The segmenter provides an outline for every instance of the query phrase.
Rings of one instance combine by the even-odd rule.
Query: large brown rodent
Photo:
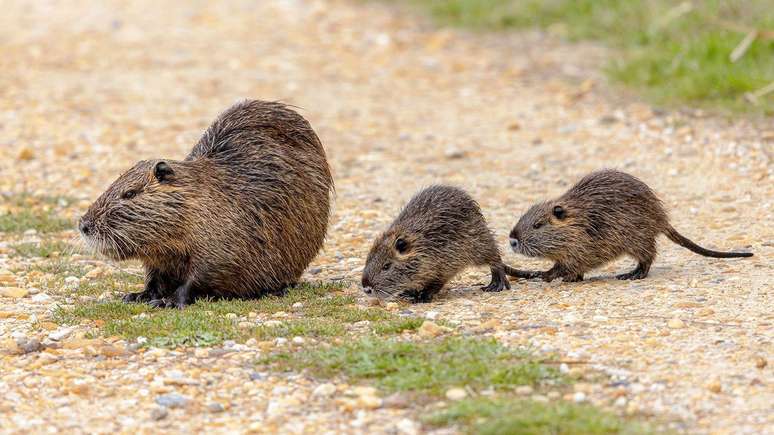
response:
[[[616,170],[600,170],[586,176],[559,198],[534,205],[522,216],[510,234],[511,245],[514,251],[528,256],[549,258],[556,263],[549,271],[530,273],[534,277],[539,277],[547,281],[560,278],[567,282],[582,280],[585,273],[626,254],[638,261],[637,267],[630,272],[616,276],[620,279],[641,279],[646,277],[656,256],[656,238],[661,232],[674,242],[700,255],[719,258],[750,257],[753,253],[741,252],[719,252],[702,248],[676,231],[670,224],[662,203],[647,185],[633,176]]]
[[[117,179],[96,201],[81,219],[79,228],[87,244],[101,253],[118,260],[136,258],[142,261],[147,275],[143,292],[124,295],[124,302],[140,301],[158,305],[182,307],[201,296],[250,298],[278,292],[295,283],[322,246],[326,232],[333,182],[323,147],[308,122],[300,115],[283,104],[253,100],[236,104],[222,113],[206,131],[185,160],[143,160]]]
[[[365,292],[381,298],[398,298],[411,300],[415,302],[428,302],[453,277],[464,268],[475,265],[489,265],[492,276],[491,284],[481,288],[485,291],[499,291],[510,287],[506,274],[525,278],[520,272],[503,264],[492,233],[487,226],[478,204],[463,190],[449,186],[437,185],[424,189],[411,199],[388,229],[376,239],[368,255],[362,278],[362,284]]]

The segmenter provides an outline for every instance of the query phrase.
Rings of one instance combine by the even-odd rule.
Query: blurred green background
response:
[[[711,0],[681,1],[659,0],[408,0],[413,6],[430,13],[441,25],[452,25],[488,31],[497,30],[539,28],[569,40],[589,40],[600,41],[612,49],[606,72],[616,82],[633,87],[657,104],[694,106],[727,113],[774,114],[774,89],[767,92],[767,86],[774,87],[774,0],[743,0],[729,1]]]

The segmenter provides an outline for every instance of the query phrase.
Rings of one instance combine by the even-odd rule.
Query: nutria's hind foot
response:
[[[633,270],[627,273],[621,274],[616,276],[617,279],[622,280],[634,280],[643,279],[647,277],[649,272],[650,265],[646,265],[643,263],[638,263],[637,267]]]
[[[510,289],[510,283],[505,273],[505,271],[502,265],[491,267],[491,282],[487,286],[481,287],[481,290],[485,292],[499,292],[505,289]]]

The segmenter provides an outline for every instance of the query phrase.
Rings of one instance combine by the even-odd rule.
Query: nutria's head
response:
[[[510,244],[514,252],[533,257],[543,257],[556,260],[563,256],[567,249],[577,238],[582,229],[579,227],[580,219],[572,213],[567,204],[563,204],[558,201],[550,201],[533,205],[519,220],[510,233]]]
[[[362,285],[365,293],[383,299],[415,299],[428,284],[423,264],[424,255],[416,237],[403,229],[393,227],[376,239],[368,255],[362,278]]]
[[[87,245],[102,254],[117,260],[121,260],[159,252],[168,243],[178,240],[182,237],[185,224],[186,197],[192,189],[183,187],[186,182],[187,162],[151,160],[138,162],[134,167],[123,174],[92,204],[87,212],[80,220],[78,228]]]

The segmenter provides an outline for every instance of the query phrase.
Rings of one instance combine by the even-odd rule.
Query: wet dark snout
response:
[[[371,283],[369,279],[365,276],[362,278],[362,282],[361,282],[364,293],[369,295],[373,293],[373,291]]]
[[[520,240],[520,236],[519,232],[517,228],[513,228],[510,233],[509,237],[509,241],[510,245],[514,252],[519,252]]]
[[[78,228],[82,235],[87,237],[93,234],[94,229],[94,225],[93,221],[89,215],[84,215],[79,222]]]

